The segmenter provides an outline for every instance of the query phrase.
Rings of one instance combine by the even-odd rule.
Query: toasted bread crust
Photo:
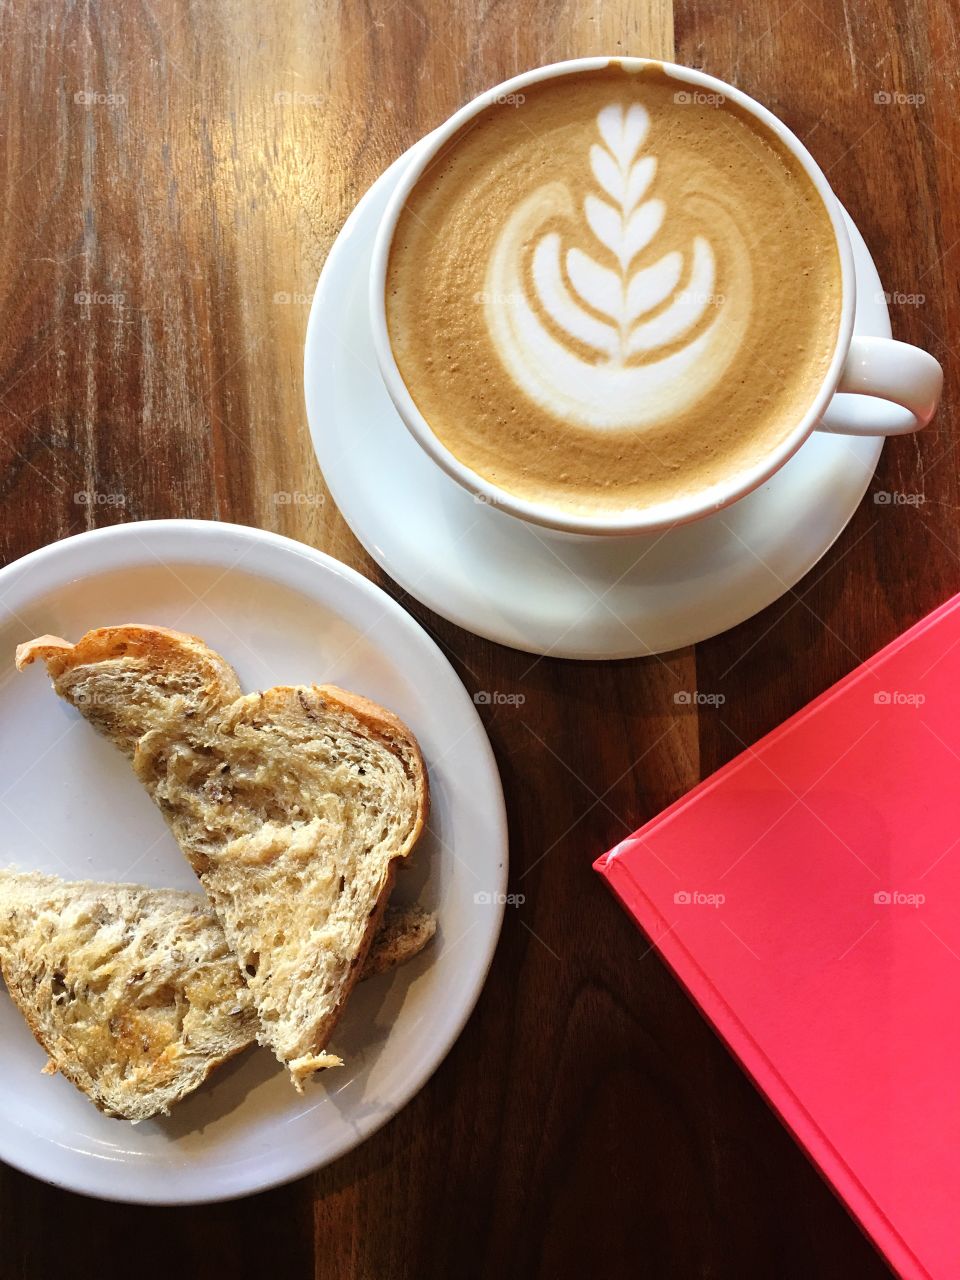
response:
[[[397,857],[404,857],[413,849],[421,834],[429,816],[430,801],[426,768],[418,742],[408,728],[394,713],[359,694],[352,693],[334,685],[315,686],[322,697],[339,705],[389,742],[402,743],[415,762],[410,775],[416,787],[418,801],[417,816],[413,829]]]
[[[200,665],[205,670],[212,692],[216,691],[223,701],[231,701],[242,694],[234,669],[218,654],[197,637],[165,627],[132,623],[90,630],[74,645],[60,637],[48,634],[18,645],[16,651],[16,667],[20,672],[39,658],[45,663],[48,673],[55,681],[67,671],[82,665],[92,665],[122,658],[140,659],[145,666],[177,668]]]

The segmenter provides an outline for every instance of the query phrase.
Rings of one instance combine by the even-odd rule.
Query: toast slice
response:
[[[134,885],[63,881],[60,877],[0,870],[0,967],[9,993],[49,1058],[45,1072],[64,1074],[106,1114],[136,1121],[169,1111],[171,1105],[195,1090],[219,1064],[256,1042],[257,1022],[252,998],[206,895]],[[435,934],[435,917],[417,907],[388,908],[360,978],[388,972],[419,954]]]
[[[138,1121],[170,1110],[171,1105],[199,1087],[215,1067],[256,1041],[257,1019],[253,1001],[215,917],[199,895],[167,890],[89,882],[67,883],[54,876],[4,871],[0,872],[0,966],[9,993],[50,1059],[45,1071],[62,1073],[106,1114]]]
[[[436,916],[417,906],[401,907],[388,906],[375,936],[361,973],[362,980],[385,973],[405,964],[423,951],[436,934]]]
[[[196,638],[162,628],[133,624],[90,631],[75,645],[48,635],[17,648],[18,669],[42,659],[58,692],[127,755],[204,886],[245,975],[259,1014],[259,1037],[288,1068],[297,1088],[312,1072],[341,1062],[327,1051],[328,1040],[367,955],[389,897],[397,865],[411,852],[424,824],[428,802],[427,774],[414,735],[391,713],[361,697],[330,686],[282,686],[243,696],[230,665]]]

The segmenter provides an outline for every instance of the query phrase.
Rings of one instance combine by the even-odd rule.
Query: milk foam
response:
[[[588,192],[579,208],[565,183],[550,182],[528,195],[508,218],[495,242],[486,275],[485,319],[495,350],[518,387],[542,408],[560,419],[594,429],[642,427],[673,417],[709,391],[734,358],[746,328],[751,288],[750,258],[737,227],[727,216],[723,230],[731,266],[736,267],[727,298],[716,293],[717,265],[708,230],[694,238],[686,253],[673,250],[648,263],[648,251],[670,215],[665,201],[651,194],[658,166],[657,156],[639,154],[649,131],[649,116],[643,105],[612,103],[600,109],[595,120],[599,137],[583,160],[600,192]],[[575,246],[565,248],[562,233],[542,229],[559,215],[589,231],[594,242],[590,252]]]

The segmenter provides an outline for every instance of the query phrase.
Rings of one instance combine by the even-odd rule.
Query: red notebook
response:
[[[958,595],[600,859],[595,865],[901,1276],[941,1280],[960,1278],[960,599]]]

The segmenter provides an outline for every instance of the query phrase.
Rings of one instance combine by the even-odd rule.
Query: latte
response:
[[[825,378],[836,344],[841,313],[840,261],[830,218],[808,175],[775,135],[742,109],[676,80],[655,64],[637,72],[612,65],[540,82],[487,108],[466,124],[415,184],[401,213],[390,250],[386,281],[387,326],[395,359],[412,398],[437,437],[465,466],[518,497],[581,514],[620,513],[694,495],[760,462],[788,436],[807,412]]]

